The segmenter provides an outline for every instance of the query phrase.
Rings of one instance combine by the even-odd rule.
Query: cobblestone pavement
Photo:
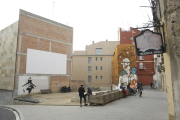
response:
[[[156,90],[145,89],[143,92],[142,97],[136,96],[129,96],[125,98],[119,99],[108,104],[104,106],[85,106],[81,107],[77,106],[43,106],[23,105],[12,105],[8,106],[11,107],[16,108],[20,110],[24,116],[25,120],[168,120],[168,104],[167,100],[166,93]]]

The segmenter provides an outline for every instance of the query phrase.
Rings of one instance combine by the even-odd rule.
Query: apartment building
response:
[[[94,42],[90,45],[86,46],[86,49],[83,51],[74,51],[73,58],[73,66],[72,70],[73,70],[72,80],[76,80],[85,81],[85,87],[89,86],[92,87],[98,87],[102,90],[109,90],[111,89],[112,79],[112,63],[113,55],[117,45],[119,44],[119,41],[100,41],[102,42],[94,43]]]

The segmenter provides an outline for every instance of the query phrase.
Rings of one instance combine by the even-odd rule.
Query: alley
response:
[[[73,120],[71,119],[78,120],[85,120],[83,119],[90,120],[168,120],[168,105],[167,100],[166,93],[156,90],[152,90],[147,88],[145,89],[144,89],[142,97],[136,96],[129,96],[125,98],[119,99],[104,106],[86,106],[88,107],[83,106],[82,108],[78,106],[39,106],[17,105],[9,105],[9,107],[12,107],[21,111],[23,115],[26,120]]]

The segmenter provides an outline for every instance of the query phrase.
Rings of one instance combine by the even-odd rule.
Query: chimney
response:
[[[92,41],[92,45],[94,42],[95,41]]]
[[[108,41],[107,38],[106,41]]]

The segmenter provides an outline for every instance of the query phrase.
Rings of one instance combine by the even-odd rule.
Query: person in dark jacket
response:
[[[80,107],[82,107],[82,98],[84,98],[85,106],[87,105],[86,102],[86,98],[84,94],[85,91],[82,84],[81,86],[78,90],[80,99]]]
[[[68,89],[68,92],[71,92],[71,87],[69,85]]]
[[[121,83],[120,88],[123,92],[124,90],[123,83]]]
[[[123,87],[123,83],[121,83],[120,88],[125,94],[126,96],[127,94],[127,90],[126,92],[124,85]]]
[[[152,90],[153,83],[151,81],[150,85]]]
[[[90,87],[88,87],[87,90],[87,94],[85,95],[88,95],[88,103],[90,100],[90,95],[92,95],[92,91]]]
[[[143,82],[139,83],[139,97],[142,97],[142,93],[143,87],[142,88],[143,84],[141,83]]]

